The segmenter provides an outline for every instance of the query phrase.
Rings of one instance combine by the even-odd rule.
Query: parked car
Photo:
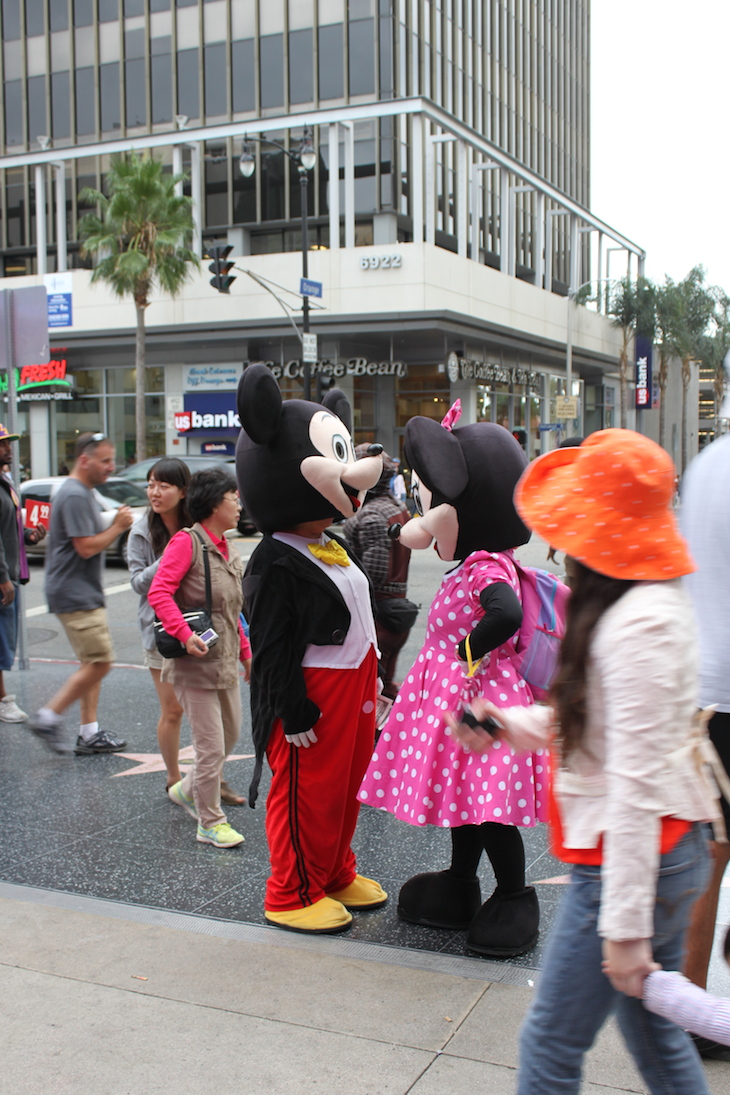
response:
[[[226,465],[235,476],[235,457],[220,456],[201,454],[178,456],[189,468],[191,473],[217,465]],[[143,486],[146,484],[148,474],[153,465],[163,457],[155,456],[128,466],[118,473],[120,477]],[[237,531],[244,536],[250,536],[259,532],[242,508]]]
[[[103,529],[112,523],[116,510],[123,505],[131,506],[135,519],[145,512],[147,505],[146,491],[137,484],[119,477],[110,477],[105,483],[91,490],[99,507]],[[53,506],[53,499],[62,485],[68,480],[68,476],[56,476],[39,479],[31,479],[21,483],[19,492],[23,509],[24,523],[28,524],[27,515],[33,501]],[[107,553],[125,560],[125,547],[128,536],[128,530],[124,530],[107,549]],[[29,554],[45,555],[48,541],[46,538],[35,545],[27,545],[26,549]]]

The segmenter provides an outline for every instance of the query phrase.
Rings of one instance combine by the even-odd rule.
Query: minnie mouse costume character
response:
[[[518,671],[516,652],[522,618],[521,589],[512,549],[527,542],[531,535],[513,507],[512,492],[527,462],[521,446],[506,428],[489,422],[453,428],[461,413],[459,400],[440,424],[424,417],[414,417],[406,425],[405,456],[413,472],[412,492],[421,517],[410,520],[400,537],[411,549],[435,546],[442,560],[463,560],[446,575],[430,609],[424,646],[404,682],[381,734],[358,797],[361,801],[381,808],[414,825],[429,824],[451,828],[452,860],[449,870],[418,875],[406,882],[399,893],[398,914],[411,923],[454,930],[467,929],[467,949],[482,955],[505,957],[522,953],[534,945],[538,935],[539,909],[535,888],[526,886],[524,847],[519,829],[547,819],[548,758],[541,753],[516,755],[498,739],[485,754],[466,753],[443,721],[447,712],[464,710],[475,697],[484,697],[501,706],[530,706],[534,693]],[[498,885],[483,906],[477,871],[482,851],[488,855]]]
[[[241,501],[264,537],[249,560],[244,579],[244,610],[249,623],[252,648],[251,701],[256,764],[248,800],[255,805],[265,752],[273,774],[265,818],[271,865],[265,900],[265,919],[280,927],[298,932],[336,933],[351,925],[351,909],[376,908],[388,898],[379,884],[356,873],[355,857],[350,846],[359,811],[357,792],[374,746],[377,665],[377,646],[370,581],[342,541],[325,533],[333,520],[355,514],[366,491],[378,481],[382,471],[381,446],[372,446],[371,455],[357,462],[349,430],[349,406],[343,392],[330,390],[322,405],[300,400],[283,401],[277,382],[266,367],[256,363],[245,370],[238,387],[238,410],[242,426],[235,453]]]

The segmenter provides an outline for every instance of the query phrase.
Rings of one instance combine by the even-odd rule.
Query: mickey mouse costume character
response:
[[[244,579],[244,610],[249,623],[252,649],[251,700],[256,764],[248,801],[255,805],[265,752],[273,774],[265,818],[271,865],[265,899],[265,919],[280,927],[298,932],[335,933],[351,926],[351,910],[378,908],[388,897],[379,884],[358,874],[351,842],[360,808],[356,795],[373,749],[377,687],[377,644],[369,579],[341,541],[325,533],[333,520],[355,514],[367,489],[376,484],[382,472],[381,446],[372,446],[371,455],[357,462],[349,430],[349,406],[343,392],[330,390],[322,405],[298,399],[283,401],[277,382],[266,367],[256,363],[245,370],[238,388],[238,409],[242,427],[236,450],[237,475],[244,507],[264,536],[251,557]]]
[[[530,706],[534,693],[518,671],[516,651],[522,619],[521,584],[512,549],[529,541],[530,533],[517,514],[512,501],[513,490],[527,462],[521,446],[505,427],[488,422],[453,428],[462,411],[458,400],[441,424],[418,415],[406,425],[405,456],[413,472],[412,491],[420,515],[405,525],[400,536],[411,549],[435,546],[442,560],[464,560],[446,575],[430,609],[424,646],[405,680],[381,734],[359,794],[360,801],[385,809],[414,826],[428,824],[451,828],[452,860],[449,870],[417,875],[404,884],[399,895],[398,914],[411,923],[454,930],[468,929],[466,948],[482,955],[505,957],[522,953],[534,945],[538,935],[539,909],[535,888],[526,886],[524,846],[518,826],[530,827],[547,817],[548,757],[540,752],[518,756],[498,739],[486,754],[465,753],[445,723],[445,714],[466,708],[475,697],[486,697],[501,706]],[[483,850],[489,858],[498,885],[483,906],[477,870]]]

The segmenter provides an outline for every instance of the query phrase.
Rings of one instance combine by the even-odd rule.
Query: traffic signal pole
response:
[[[299,167],[302,231],[302,274],[305,282],[308,278],[308,179],[306,170],[300,163]],[[311,401],[311,367],[310,362],[305,360],[303,364],[303,397],[305,401]],[[302,303],[302,327],[304,335],[310,332],[309,320],[309,298],[305,293]]]

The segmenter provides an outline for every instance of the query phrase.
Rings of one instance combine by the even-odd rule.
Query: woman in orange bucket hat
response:
[[[718,817],[717,803],[693,744],[702,740],[694,718],[697,659],[692,611],[678,579],[695,568],[671,510],[675,470],[669,455],[651,440],[630,430],[610,429],[590,435],[580,447],[557,450],[538,458],[526,469],[515,491],[515,505],[525,523],[577,562],[564,638],[550,705],[501,709],[483,701],[472,704],[475,717],[498,722],[493,731],[516,749],[534,749],[554,741],[551,819],[553,853],[572,866],[570,880],[550,939],[538,988],[521,1033],[517,1095],[562,1095],[580,1090],[583,1057],[608,1016],[615,1012],[620,1029],[650,1092],[701,1095],[709,1092],[700,1060],[686,1031],[642,1008],[643,979],[655,968],[680,969],[690,908],[708,879],[706,841],[701,823]],[[470,727],[451,718],[450,725],[466,747],[485,749],[485,723]]]

